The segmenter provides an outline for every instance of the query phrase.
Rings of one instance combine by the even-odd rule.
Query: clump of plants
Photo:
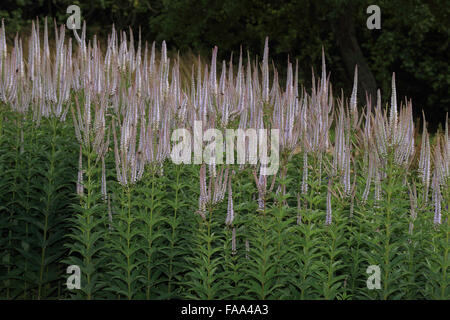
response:
[[[313,75],[312,88],[299,87],[297,65],[288,60],[287,77],[281,84],[277,70],[270,64],[267,38],[261,62],[241,55],[218,63],[216,46],[213,50],[210,64],[193,62],[188,77],[179,71],[187,62],[169,55],[164,41],[159,52],[154,44],[143,43],[132,34],[113,29],[104,47],[97,38],[86,39],[85,29],[69,38],[63,26],[56,28],[51,42],[46,20],[42,26],[37,20],[28,39],[15,38],[12,46],[7,43],[3,24],[0,33],[0,297],[6,299],[450,299],[449,274],[450,135],[448,117],[442,130],[430,136],[424,116],[421,132],[414,125],[411,100],[398,101],[393,74],[390,105],[381,106],[381,94],[357,102],[357,68],[351,99],[333,95],[323,55],[321,76]],[[176,163],[172,161],[173,131],[181,127],[193,133],[196,121],[202,122],[202,135],[209,129],[279,129],[279,168],[274,175],[266,175],[261,159],[250,161],[249,139],[243,141],[246,163],[226,164],[215,154],[210,163]],[[77,266],[81,272],[80,289],[68,289],[66,267]],[[368,282],[374,268],[380,271],[372,289]],[[240,156],[236,144],[232,154]]]

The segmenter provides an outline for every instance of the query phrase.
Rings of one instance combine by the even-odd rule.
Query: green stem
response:
[[[51,200],[52,194],[49,192],[54,189],[49,187],[47,193],[46,204],[45,208],[43,242],[41,252],[40,271],[39,275],[38,294],[38,300],[42,299],[42,292],[43,280],[45,268],[45,260],[47,241],[48,228],[48,223],[50,212]],[[56,119],[52,117],[51,121],[52,133],[51,148],[50,169],[49,167],[48,185],[52,187],[54,183],[53,178],[55,167],[56,141]]]
[[[127,258],[126,256],[127,262],[127,282],[128,296],[128,300],[132,300],[131,275],[131,263],[130,259],[131,245],[131,192],[130,187],[128,184],[126,189],[127,197],[127,249]]]
[[[148,232],[149,232],[148,242],[147,263],[147,276],[146,297],[148,301],[150,298],[152,284],[151,282],[152,268],[151,264],[152,260],[153,232],[153,219],[155,195],[155,172],[156,168],[152,167],[152,174],[151,179],[152,177],[151,198],[151,202],[150,215],[149,228]]]
[[[175,241],[176,237],[175,235],[176,229],[175,225],[177,218],[177,214],[179,202],[178,203],[179,183],[181,169],[180,171],[180,165],[176,166],[176,180],[175,201],[175,205],[173,218],[173,222],[171,228],[172,229],[171,238],[170,244],[171,252],[174,252]],[[173,274],[173,255],[171,255],[169,261],[168,285],[168,293],[170,297],[171,291],[172,280]]]

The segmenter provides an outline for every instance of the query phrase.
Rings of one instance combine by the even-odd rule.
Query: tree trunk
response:
[[[365,103],[365,92],[372,96],[372,102],[376,95],[376,91],[377,87],[375,79],[369,67],[358,43],[356,36],[353,15],[353,11],[351,6],[347,6],[346,10],[343,10],[342,13],[333,24],[333,29],[335,36],[336,34],[337,45],[340,51],[340,54],[344,62],[349,77],[353,80],[355,65],[358,65],[358,96],[360,101]],[[361,27],[366,27],[365,25]]]

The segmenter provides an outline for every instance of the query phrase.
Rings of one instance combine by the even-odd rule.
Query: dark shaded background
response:
[[[389,98],[392,71],[396,73],[398,95],[401,100],[406,96],[412,98],[415,115],[420,116],[423,109],[433,130],[444,123],[449,107],[450,70],[449,66],[450,0],[379,0],[375,1],[351,0],[268,0],[159,0],[149,1],[127,0],[76,1],[70,0],[0,0],[0,18],[4,18],[10,35],[17,31],[25,32],[29,29],[30,21],[36,17],[55,17],[58,23],[64,23],[69,15],[65,11],[70,4],[80,5],[82,20],[86,20],[89,35],[96,33],[104,37],[109,32],[113,21],[118,28],[141,27],[143,39],[151,41],[167,41],[169,48],[184,51],[188,49],[209,56],[213,45],[219,46],[219,57],[228,60],[231,52],[238,53],[241,45],[252,54],[262,55],[265,35],[270,37],[270,55],[282,75],[284,75],[287,58],[299,61],[301,83],[309,87],[311,83],[311,68],[320,69],[321,46],[324,46],[335,94],[339,93],[342,88],[347,96],[351,90],[355,63],[359,65],[360,87],[372,93],[379,87],[386,102]],[[376,3],[381,9],[381,30],[368,30],[366,26],[366,7]]]

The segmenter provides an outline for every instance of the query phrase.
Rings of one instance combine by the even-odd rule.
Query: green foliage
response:
[[[67,265],[78,265],[84,274],[81,281],[83,284],[80,294],[74,297],[81,298],[91,299],[96,297],[95,293],[100,289],[101,285],[100,279],[101,275],[99,271],[103,261],[102,252],[104,245],[105,230],[104,225],[104,218],[105,205],[102,203],[98,180],[94,178],[99,175],[99,168],[93,163],[95,155],[91,150],[85,150],[84,154],[87,161],[87,167],[85,171],[85,180],[84,187],[85,193],[80,197],[79,204],[73,203],[76,213],[70,220],[72,225],[71,232],[68,236],[70,239],[67,245],[70,250],[70,254],[67,260]]]
[[[38,127],[29,117],[3,111],[0,140],[2,177],[1,184],[2,237],[1,296],[7,299],[47,299],[56,298],[95,299],[171,299],[175,298],[216,299],[449,299],[448,219],[438,227],[432,223],[431,204],[419,198],[417,219],[412,219],[409,214],[408,188],[403,179],[416,180],[387,157],[386,178],[382,181],[383,201],[360,201],[362,190],[357,189],[352,210],[348,200],[339,196],[341,186],[336,182],[331,192],[333,219],[331,225],[325,225],[327,179],[325,171],[319,168],[319,158],[309,155],[308,193],[300,196],[300,208],[292,195],[302,191],[303,154],[295,155],[286,166],[286,178],[278,178],[275,185],[286,186],[286,194],[275,190],[267,196],[265,210],[258,210],[250,168],[238,169],[232,180],[236,218],[231,226],[225,226],[226,203],[209,208],[205,220],[196,214],[198,191],[198,166],[166,164],[147,168],[142,179],[133,186],[123,186],[114,180],[112,158],[106,160],[108,170],[113,172],[107,178],[112,221],[108,217],[108,204],[102,197],[100,187],[101,167],[96,155],[87,148],[83,148],[84,190],[83,196],[76,196],[75,185],[77,155],[72,151],[77,149],[69,124],[44,118]],[[82,289],[69,291],[65,287],[65,268],[70,264],[79,265],[82,271]],[[381,270],[381,290],[368,290],[366,268],[370,265],[379,265]],[[366,177],[357,176],[358,185],[364,185]],[[236,249],[231,248],[234,228]],[[423,191],[417,181],[418,193]],[[324,163],[331,160],[325,155]],[[409,232],[410,223],[415,227]]]
[[[4,173],[2,181],[2,233],[1,296],[10,299],[45,299],[62,297],[64,267],[60,262],[68,252],[64,247],[64,240],[68,227],[68,221],[73,212],[71,205],[74,198],[72,178],[75,171],[74,158],[70,156],[73,145],[67,133],[71,128],[54,120],[43,120],[39,127],[27,117],[20,115],[9,115],[2,127],[2,172]]]
[[[330,1],[322,2],[307,0],[283,1],[264,1],[258,0],[236,1],[232,0],[210,1],[181,0],[169,1],[161,0],[149,2],[121,0],[83,1],[61,0],[55,1],[7,0],[2,2],[0,18],[5,18],[5,23],[11,35],[20,30],[26,33],[33,18],[54,17],[58,23],[64,24],[69,15],[65,12],[68,6],[74,4],[80,6],[82,19],[87,21],[88,34],[107,35],[113,22],[117,29],[142,28],[142,37],[146,40],[168,41],[169,47],[184,51],[188,49],[208,55],[212,47],[218,44],[220,58],[228,58],[232,52],[237,53],[241,45],[245,45],[244,51],[261,52],[265,37],[269,36],[271,43],[271,57],[278,65],[283,66],[286,54],[299,61],[299,76],[303,84],[311,85],[310,65],[318,65],[322,45],[328,61],[334,66],[331,75],[332,82],[339,88],[344,88],[348,94],[351,90],[353,73],[345,69],[336,42],[336,32],[331,26],[340,16],[353,17],[355,21],[356,38],[382,92],[388,92],[392,70],[396,72],[399,86],[403,87],[406,96],[412,97],[417,107],[416,116],[420,116],[422,108],[426,113],[429,121],[435,127],[442,122],[449,105],[447,90],[450,83],[449,48],[449,6],[445,0],[381,1],[376,2],[381,10],[381,30],[367,30],[366,25],[368,1]],[[285,74],[286,69],[280,68],[281,74]]]
[[[45,62],[28,73],[20,74],[8,65],[17,62],[19,43],[2,65],[4,83],[1,99],[9,105],[0,105],[0,298],[9,299],[366,299],[449,299],[449,217],[450,191],[448,179],[449,140],[447,123],[445,137],[440,133],[434,138],[432,153],[425,133],[419,154],[413,143],[414,133],[411,105],[401,106],[399,113],[394,92],[388,118],[379,101],[375,110],[359,114],[355,92],[347,109],[345,99],[333,99],[330,84],[320,78],[310,94],[300,99],[291,67],[285,92],[269,74],[268,58],[262,63],[263,83],[261,87],[258,67],[238,68],[237,76],[223,73],[217,89],[217,69],[198,64],[198,80],[180,79],[177,59],[171,73],[164,46],[161,60],[154,64],[155,52],[141,60],[142,46],[136,50],[124,40],[112,56],[108,53],[104,59],[98,46],[81,46],[73,63],[63,62],[52,64],[53,55],[44,50]],[[173,164],[168,157],[170,132],[180,126],[188,127],[201,116],[212,126],[242,128],[253,125],[282,129],[281,164],[276,176],[258,177],[258,165],[209,165],[207,180],[205,165]],[[65,289],[66,267],[77,265],[82,272],[81,289]],[[369,265],[380,269],[380,288],[373,290],[367,286]],[[61,92],[50,98],[62,86],[54,71],[65,65],[67,101]],[[76,107],[69,118],[63,112],[73,101]],[[22,102],[24,88],[29,90],[29,101]],[[287,14],[280,7],[275,12]],[[65,49],[55,56],[65,56]]]

